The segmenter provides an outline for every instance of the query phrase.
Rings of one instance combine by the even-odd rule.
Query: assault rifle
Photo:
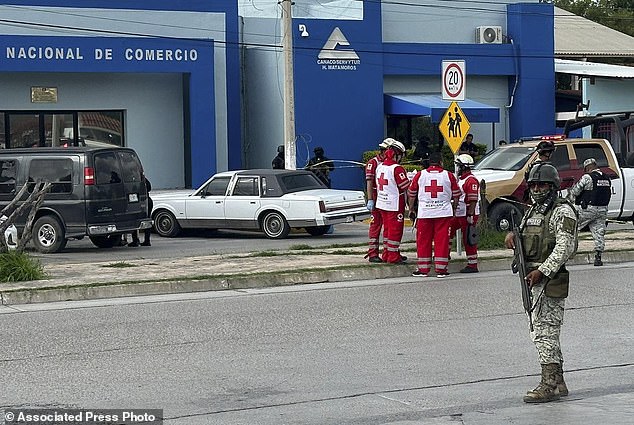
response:
[[[532,303],[532,294],[530,289],[526,280],[527,270],[524,251],[520,229],[519,222],[516,211],[511,211],[512,230],[514,245],[514,257],[511,268],[513,273],[519,275],[520,283],[522,294],[522,300],[524,309],[528,317],[530,330],[533,333],[532,312],[533,308]]]

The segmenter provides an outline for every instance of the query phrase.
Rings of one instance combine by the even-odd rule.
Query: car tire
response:
[[[517,220],[521,219],[523,215],[523,211],[519,208],[507,202],[502,202],[492,206],[489,213],[489,220],[493,226],[498,231],[510,231],[512,227],[511,213],[515,210]],[[519,222],[515,224],[519,225]]]
[[[325,226],[315,226],[307,227],[305,228],[306,232],[312,236],[321,236],[327,233],[331,226],[327,225]]]
[[[112,248],[118,244],[122,237],[119,233],[116,235],[90,236],[89,238],[93,244],[99,248]]]
[[[36,250],[42,253],[54,253],[62,251],[66,245],[67,241],[65,237],[65,233],[64,228],[60,222],[56,217],[50,215],[46,215],[39,218],[32,227],[32,241]]]
[[[268,238],[273,239],[282,239],[287,237],[290,231],[290,227],[288,223],[282,214],[276,211],[272,211],[266,213],[263,217],[261,222],[261,226],[262,230]]]
[[[181,232],[181,228],[178,222],[175,217],[171,212],[164,210],[160,210],[154,214],[154,229],[159,236],[166,237],[173,237],[177,236]]]

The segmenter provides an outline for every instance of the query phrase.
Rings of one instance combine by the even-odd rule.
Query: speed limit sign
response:
[[[443,100],[460,101],[465,100],[466,83],[465,64],[465,60],[444,60],[442,63],[442,96]]]

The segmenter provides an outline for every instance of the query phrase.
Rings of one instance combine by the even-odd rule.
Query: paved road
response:
[[[313,237],[302,231],[291,233],[287,239],[277,240],[269,240],[261,233],[255,232],[222,230],[217,232],[189,231],[182,236],[174,238],[163,238],[157,235],[152,235],[152,246],[131,248],[126,246],[109,249],[100,249],[94,246],[88,238],[69,241],[65,250],[60,253],[47,255],[34,253],[44,264],[73,262],[78,263],[102,261],[116,261],[141,258],[152,259],[166,259],[175,257],[183,257],[222,253],[238,253],[268,250],[284,250],[297,245],[328,246],[336,244],[367,244],[367,224],[363,223],[338,224],[334,233],[317,237]],[[405,235],[404,240],[413,240],[413,234]]]
[[[631,328],[634,317],[634,292],[632,286],[633,263],[598,267],[574,266],[570,269],[573,282],[563,334],[566,376],[572,394],[563,402],[535,406],[522,404],[521,395],[536,384],[537,361],[516,286],[506,271],[436,279],[407,278],[312,285],[298,287],[83,302],[0,307],[0,374],[2,381],[0,407],[28,406],[118,408],[164,408],[167,424],[189,425],[372,424],[565,424],[630,424],[634,409],[634,347]]]

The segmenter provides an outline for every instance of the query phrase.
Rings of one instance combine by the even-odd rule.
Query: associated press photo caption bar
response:
[[[0,425],[26,424],[41,425],[96,425],[100,424],[115,425],[149,424],[154,425],[163,425],[163,409],[12,409],[8,409],[0,410]]]

